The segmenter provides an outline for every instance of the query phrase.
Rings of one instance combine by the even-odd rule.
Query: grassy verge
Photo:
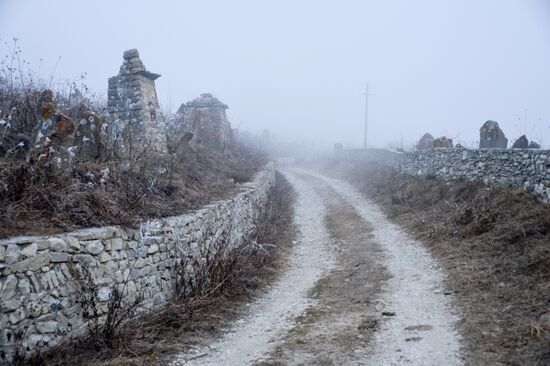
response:
[[[444,182],[429,178],[403,175],[381,166],[366,165],[334,164],[324,168],[331,174],[340,176],[352,182],[384,209],[388,216],[423,242],[449,274],[446,285],[463,315],[458,325],[464,337],[466,363],[470,365],[504,364],[509,365],[550,365],[550,205],[540,202],[521,189],[501,188],[489,188],[477,183],[462,181]]]

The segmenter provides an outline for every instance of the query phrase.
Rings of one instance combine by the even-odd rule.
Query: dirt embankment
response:
[[[178,301],[173,301],[157,311],[129,321],[120,328],[109,341],[109,345],[102,339],[86,338],[74,344],[65,344],[37,362],[37,364],[59,365],[136,365],[167,364],[167,358],[177,352],[185,351],[189,346],[199,343],[207,343],[224,327],[228,326],[235,319],[243,315],[244,305],[265,289],[278,275],[282,266],[286,261],[295,236],[293,221],[293,211],[294,191],[284,177],[277,172],[277,183],[270,196],[269,202],[260,219],[255,237],[256,243],[265,244],[264,249],[242,257],[229,272],[222,285],[212,284],[207,296],[197,296]]]
[[[462,181],[443,182],[433,179],[401,175],[387,168],[380,166],[341,163],[324,166],[325,172],[345,178],[355,184],[367,195],[381,205],[390,218],[413,234],[427,246],[449,274],[446,285],[457,301],[463,320],[459,325],[464,336],[465,352],[468,365],[504,364],[509,365],[537,365],[550,364],[550,205],[540,202],[521,189],[501,188],[489,188],[477,183]]]
[[[110,225],[138,226],[142,220],[176,215],[199,207],[210,201],[224,198],[236,191],[236,184],[251,180],[255,174],[267,161],[265,155],[242,146],[236,146],[229,151],[222,153],[198,147],[188,151],[184,159],[172,161],[168,158],[158,161],[146,155],[132,168],[126,169],[125,163],[117,159],[77,162],[69,169],[60,169],[54,165],[43,166],[32,162],[0,159],[0,238],[18,235],[45,235],[86,227]]]

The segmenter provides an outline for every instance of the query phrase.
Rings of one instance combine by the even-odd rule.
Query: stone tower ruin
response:
[[[227,118],[226,113],[227,106],[221,102],[211,94],[205,93],[192,101],[182,104],[178,111],[180,127],[184,130],[189,131],[193,133],[192,144],[199,144],[217,149],[225,149],[230,142],[232,134],[230,123]]]
[[[108,111],[115,124],[121,128],[124,139],[132,139],[141,144],[148,144],[160,150],[164,150],[165,142],[164,121],[161,115],[154,81],[161,75],[147,71],[139,56],[138,49],[131,49],[123,52],[123,63],[117,75],[108,79]]]

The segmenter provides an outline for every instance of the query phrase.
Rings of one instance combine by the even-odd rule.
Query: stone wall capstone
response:
[[[122,295],[125,304],[131,304],[138,295],[142,298],[139,304],[139,312],[145,312],[162,305],[172,296],[174,288],[174,267],[179,253],[183,251],[188,258],[197,259],[206,248],[211,248],[214,236],[223,232],[227,248],[240,246],[249,238],[266,203],[271,189],[275,182],[275,171],[272,163],[257,174],[253,182],[239,185],[239,190],[233,198],[212,203],[197,211],[178,216],[149,221],[136,230],[116,226],[86,229],[50,236],[32,236],[16,237],[0,241],[0,364],[9,363],[17,350],[28,355],[36,351],[44,351],[56,345],[64,339],[81,336],[87,332],[87,321],[79,295],[79,288],[72,267],[87,268],[98,290],[100,320],[105,317],[112,289],[117,288]],[[190,264],[189,270],[192,275],[196,269]]]

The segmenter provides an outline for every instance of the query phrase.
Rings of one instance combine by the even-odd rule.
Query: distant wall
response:
[[[476,149],[472,150],[455,148],[453,149],[438,149],[419,151],[403,154],[400,166],[401,172],[413,175],[431,175],[443,179],[453,179],[464,178],[469,180],[480,181],[488,185],[511,186],[522,187],[534,193],[545,201],[550,201],[550,150],[524,149]]]
[[[213,203],[195,212],[173,217],[149,221],[138,230],[115,227],[92,228],[51,236],[39,236],[17,237],[0,241],[0,364],[10,362],[17,348],[24,353],[51,348],[67,337],[76,337],[87,332],[87,322],[79,297],[79,287],[69,267],[75,266],[88,267],[97,288],[100,315],[104,317],[113,286],[119,288],[127,305],[139,296],[143,297],[138,307],[140,311],[148,311],[163,304],[172,296],[174,283],[174,269],[178,250],[190,259],[188,269],[192,275],[195,270],[193,260],[201,261],[201,254],[222,232],[227,239],[223,244],[229,247],[239,246],[251,235],[261,211],[265,207],[271,187],[275,182],[274,166],[270,164],[256,176],[254,181],[241,186],[240,190],[233,198]]]
[[[340,160],[351,161],[359,161],[366,162],[370,161],[380,163],[396,168],[398,168],[403,154],[384,149],[370,148],[368,149],[335,149],[335,157]]]
[[[526,149],[473,149],[455,148],[451,149],[441,148],[404,153],[397,153],[382,149],[363,149],[335,150],[335,157],[340,160],[347,161],[379,162],[393,167],[403,173],[414,175],[431,175],[441,179],[465,179],[482,182],[488,185],[522,187],[538,196],[543,201],[550,202],[550,150]]]

